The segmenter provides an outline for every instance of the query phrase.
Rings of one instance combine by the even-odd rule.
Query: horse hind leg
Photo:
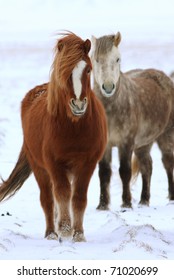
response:
[[[158,138],[157,142],[162,154],[162,161],[167,174],[168,180],[168,192],[169,200],[174,200],[174,178],[173,174],[174,166],[174,156],[173,151],[174,137],[174,133],[172,130],[172,133],[169,132],[163,135]]]
[[[107,147],[107,148],[104,155],[102,159],[99,163],[99,170],[100,188],[100,197],[99,204],[97,208],[99,210],[107,210],[109,209],[110,197],[110,180],[112,172],[111,167],[111,153],[112,151],[110,147]]]
[[[135,150],[136,151],[134,151],[138,161],[139,167],[142,177],[142,189],[141,196],[139,204],[149,206],[150,194],[150,186],[152,171],[152,160],[150,155],[150,151],[152,146],[152,144],[145,146]]]

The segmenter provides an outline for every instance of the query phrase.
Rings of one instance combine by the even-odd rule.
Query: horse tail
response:
[[[27,178],[31,175],[32,171],[29,163],[26,156],[24,149],[24,147],[22,147],[21,151],[18,158],[17,162],[8,179],[5,182],[1,177],[2,182],[0,185],[0,202],[4,200],[4,199],[8,199],[12,196],[20,189]]]
[[[132,179],[131,177],[132,182],[135,182],[136,181],[140,171],[140,168],[138,160],[135,154],[133,154],[131,165],[132,173]]]

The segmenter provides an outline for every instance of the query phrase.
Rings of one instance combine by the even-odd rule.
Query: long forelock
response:
[[[87,54],[85,54],[84,45],[84,41],[79,37],[72,33],[69,33],[65,34],[60,34],[65,36],[61,39],[60,39],[62,43],[62,47],[61,50],[57,50],[60,48],[58,48],[59,40],[58,43],[55,49],[55,55],[51,70],[50,81],[48,88],[48,110],[51,114],[56,115],[57,111],[57,106],[59,98],[59,94],[60,90],[62,90],[66,92],[69,79],[75,66],[76,66],[79,61],[84,60],[88,60],[89,58]]]
[[[114,35],[107,35],[109,36],[104,36],[97,39],[96,42],[95,53],[95,57],[97,57],[101,55],[104,55],[110,51],[111,51],[112,48],[114,44]]]
[[[71,35],[67,35],[63,40],[65,41],[63,49],[59,52],[58,49],[56,50],[55,59],[53,63],[53,70],[51,71],[55,71],[56,78],[58,82],[62,87],[66,87],[67,82],[71,75],[74,68],[77,64],[77,63],[83,59],[85,55],[82,47],[83,43],[84,43],[82,39],[76,36]]]

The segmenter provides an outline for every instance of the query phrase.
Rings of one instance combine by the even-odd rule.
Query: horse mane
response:
[[[89,45],[89,50],[86,45],[83,44],[87,41],[84,41],[79,37],[73,33],[68,31],[69,32],[61,33],[58,34],[63,36],[58,41],[55,47],[55,54],[54,59],[51,70],[51,75],[49,84],[48,89],[48,109],[49,113],[54,114],[52,115],[56,114],[58,101],[58,93],[61,89],[61,91],[66,91],[68,81],[74,68],[77,63],[81,60],[88,54],[90,47]],[[88,39],[89,43],[91,42]]]

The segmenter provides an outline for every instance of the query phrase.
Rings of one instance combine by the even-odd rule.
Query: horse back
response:
[[[174,118],[174,87],[172,82],[170,78],[163,72],[159,70],[153,69],[148,69],[144,70],[136,69],[138,70],[131,71],[125,74],[133,81],[135,86],[134,93],[135,98],[137,106],[137,109],[139,117],[139,127],[137,132],[136,141],[139,142],[146,138],[147,139],[157,138],[162,132],[164,132],[173,126]],[[138,141],[137,139],[142,139]]]
[[[125,73],[126,76],[134,80],[138,83],[138,81],[143,79],[144,81],[144,83],[153,83],[152,85],[153,87],[153,84],[158,86],[159,90],[165,90],[164,94],[169,92],[169,94],[171,94],[170,90],[171,90],[173,86],[172,84],[173,84],[170,78],[162,71],[151,68],[149,69],[144,69],[146,70],[141,69],[137,69],[131,70]],[[153,91],[153,88],[152,89]]]
[[[32,89],[27,93],[22,101],[22,106],[25,106],[25,102],[27,105],[27,102],[29,107],[29,105],[31,106],[36,99],[42,95],[47,92],[48,88],[48,83],[43,83],[45,84],[39,85],[37,86]]]

